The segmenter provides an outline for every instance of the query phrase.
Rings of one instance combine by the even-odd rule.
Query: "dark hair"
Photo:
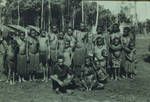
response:
[[[131,29],[128,27],[124,27],[124,30],[127,30],[129,32]]]
[[[112,25],[111,32],[112,33],[115,31],[116,32],[120,32],[119,26],[120,25],[116,23]],[[115,30],[114,29],[116,26],[117,30]]]
[[[2,35],[2,30],[0,28],[0,35]]]
[[[73,29],[73,28],[69,26],[68,29],[74,30]]]
[[[59,59],[63,59],[64,61],[64,56],[63,55],[59,55],[57,58],[57,61]]]

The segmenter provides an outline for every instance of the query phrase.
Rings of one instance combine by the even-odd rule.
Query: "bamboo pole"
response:
[[[61,10],[62,16],[61,14],[62,18],[62,31],[64,31],[65,27],[64,29],[65,23],[64,16],[63,7],[61,5]]]
[[[84,22],[84,4],[83,0],[82,1],[82,22]]]
[[[17,8],[18,12],[18,23],[16,24],[20,25],[20,7],[19,0],[18,0],[17,4],[18,2],[18,10]]]
[[[2,24],[2,10],[0,6],[0,25]],[[1,6],[1,5],[0,5]]]
[[[99,16],[99,6],[97,1],[97,10],[96,21],[95,26],[97,30]]]
[[[49,14],[49,18],[48,22],[49,20],[48,25],[48,31],[50,34],[51,29],[51,25],[50,27],[51,23],[51,0],[48,1]]]
[[[97,9],[96,19],[95,23],[96,21],[95,25],[92,26],[92,28],[91,32],[94,34],[95,34],[97,29],[99,16],[99,6],[97,2],[97,7],[96,11]]]
[[[43,27],[43,17],[44,9],[43,11],[44,7],[44,0],[42,0],[41,9],[41,28],[40,26],[41,30]]]
[[[75,26],[75,9],[74,7],[73,12],[72,20],[73,30]]]

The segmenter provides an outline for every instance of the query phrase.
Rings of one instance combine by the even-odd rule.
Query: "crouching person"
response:
[[[104,85],[103,84],[98,82],[97,75],[95,68],[95,66],[93,66],[92,59],[91,57],[87,57],[86,56],[85,63],[82,67],[81,78],[81,85],[83,86],[84,90],[89,91],[96,89],[100,89],[104,87]]]
[[[53,90],[57,92],[57,93],[62,92],[60,93],[65,93],[70,91],[70,89],[72,89],[74,85],[73,84],[73,80],[72,82],[73,78],[73,75],[71,69],[64,64],[64,58],[63,56],[59,56],[57,60],[57,62],[53,69],[52,76],[51,74],[52,84]]]

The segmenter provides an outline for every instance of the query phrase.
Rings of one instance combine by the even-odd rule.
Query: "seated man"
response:
[[[53,69],[53,72],[51,76],[53,89],[54,90],[57,92],[59,92],[66,93],[71,87],[72,89],[72,81],[73,77],[71,69],[65,65],[64,64],[64,58],[63,56],[59,56],[57,60],[57,62]]]

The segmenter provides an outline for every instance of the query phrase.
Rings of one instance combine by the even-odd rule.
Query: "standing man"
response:
[[[30,29],[30,32],[28,40],[28,56],[27,56],[29,60],[28,63],[29,61],[28,65],[29,77],[30,81],[34,81],[35,79],[35,75],[36,73],[39,69],[39,42],[36,36],[36,31],[34,29]]]
[[[47,64],[49,53],[49,40],[46,32],[45,31],[41,31],[41,33],[38,39],[39,43],[39,54],[40,68],[41,68],[43,72],[43,77],[44,75],[43,80],[44,81],[46,81],[47,83],[48,79],[48,68]]]
[[[58,34],[57,27],[55,26],[56,25],[52,26],[52,31],[49,35],[50,43],[50,58],[51,62],[50,60],[52,66],[57,60],[57,49],[58,51],[57,47],[58,43],[58,39],[57,34],[58,36],[57,32]]]

